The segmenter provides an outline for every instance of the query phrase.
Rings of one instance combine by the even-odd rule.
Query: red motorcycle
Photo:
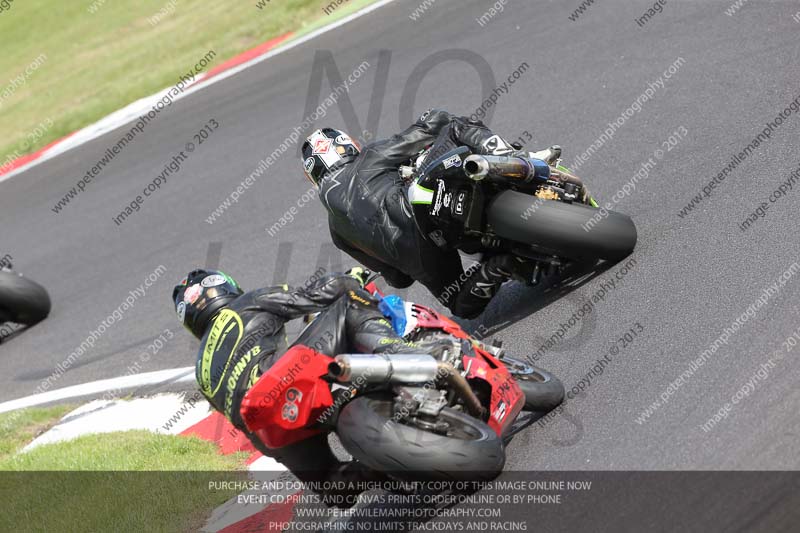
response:
[[[452,340],[452,349],[444,350],[439,359],[427,354],[342,354],[332,358],[304,346],[294,346],[256,382],[243,399],[241,412],[248,429],[257,435],[267,447],[277,449],[321,433],[335,431],[347,452],[366,466],[401,479],[493,479],[502,471],[505,460],[505,445],[515,431],[515,421],[522,411],[549,411],[563,401],[564,389],[560,381],[547,372],[506,356],[502,349],[470,337],[457,323],[424,306],[405,303],[406,314],[410,323],[405,338],[411,341],[423,340],[433,335]],[[365,287],[378,298],[382,296],[373,282]]]

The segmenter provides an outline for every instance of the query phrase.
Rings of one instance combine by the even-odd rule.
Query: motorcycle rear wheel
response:
[[[637,242],[637,230],[632,220],[624,214],[608,210],[603,218],[600,210],[583,204],[570,204],[553,200],[542,200],[530,195],[507,189],[499,193],[490,203],[487,210],[488,222],[499,237],[525,244],[533,245],[544,252],[579,260],[590,259],[620,260],[632,252]]]
[[[455,409],[443,408],[438,419],[448,424],[449,428],[446,434],[434,433],[393,420],[391,395],[365,395],[348,403],[342,410],[338,418],[336,431],[345,449],[356,459],[372,469],[389,474],[398,479],[419,480],[491,480],[499,475],[505,463],[504,446],[499,436],[485,423]]]
[[[5,320],[27,325],[32,325],[39,322],[48,316],[51,308],[51,302],[47,291],[39,284],[14,272],[6,271],[0,271],[0,314]]]

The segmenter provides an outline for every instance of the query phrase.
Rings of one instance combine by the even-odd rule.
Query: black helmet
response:
[[[304,171],[307,176],[316,186],[320,179],[329,169],[352,160],[360,153],[359,146],[344,132],[331,128],[322,128],[314,132],[307,138],[302,147],[302,154]]]
[[[176,312],[185,327],[195,335],[198,339],[202,338],[213,317],[223,308],[243,293],[237,282],[221,271],[209,270],[194,270],[174,288],[172,296]]]

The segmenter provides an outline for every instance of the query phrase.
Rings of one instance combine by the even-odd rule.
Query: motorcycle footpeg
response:
[[[495,340],[490,344],[484,344],[484,349],[495,357],[499,359],[503,358],[506,352],[501,346],[502,342],[498,345]]]

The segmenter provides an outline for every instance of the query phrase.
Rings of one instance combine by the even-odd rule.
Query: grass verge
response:
[[[229,489],[213,484],[222,480],[246,480],[245,454],[219,455],[215,444],[192,437],[153,434],[146,431],[127,431],[83,436],[71,441],[42,445],[28,452],[3,458],[0,462],[0,498],[4,503],[4,511],[0,516],[0,531],[195,531],[202,526],[212,510],[239,492],[234,486]]]
[[[303,34],[348,14],[374,0],[349,0],[328,14],[323,10],[332,0],[264,0],[203,2],[199,0],[80,0],[54,3],[50,0],[27,0],[15,3],[0,15],[0,33],[3,37],[4,49],[0,59],[0,138],[0,166],[94,122],[133,101],[173,85],[211,51],[213,55],[203,71],[271,38],[293,31]]]
[[[0,414],[0,464],[16,453],[35,438],[46,431],[65,415],[77,406],[71,405],[60,405],[52,407],[24,409]]]

